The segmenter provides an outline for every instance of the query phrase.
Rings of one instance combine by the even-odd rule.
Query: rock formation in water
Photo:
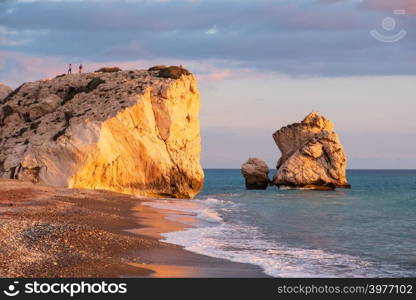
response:
[[[0,104],[0,177],[24,180],[59,187],[102,189],[138,195],[192,198],[202,189],[204,173],[200,165],[200,153],[201,149],[199,123],[200,100],[195,77],[188,71],[176,79],[166,75],[168,67],[152,71],[138,70],[62,75],[50,80],[43,80],[24,84],[7,96]]]
[[[249,158],[247,162],[243,164],[241,170],[243,175],[245,179],[245,184],[247,189],[266,189],[270,182],[268,175],[270,170],[265,162],[257,158]]]
[[[12,92],[12,89],[9,87],[1,83],[0,84],[0,101],[1,101]]]
[[[300,123],[296,123],[282,128],[272,135],[282,155],[277,164],[277,170],[272,183],[278,186],[318,189],[333,189],[337,187],[347,188],[350,187],[346,178],[346,158],[343,148],[337,135],[334,131],[334,127],[333,123],[317,113],[311,113]]]

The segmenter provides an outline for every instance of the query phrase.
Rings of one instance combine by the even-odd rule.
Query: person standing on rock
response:
[[[79,66],[79,74],[82,74],[83,66],[81,63]]]
[[[72,74],[72,64],[69,64],[68,70],[68,74]]]

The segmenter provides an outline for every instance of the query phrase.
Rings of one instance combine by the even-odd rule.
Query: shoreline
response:
[[[235,263],[230,261],[197,254],[186,250],[179,246],[163,242],[161,233],[186,229],[186,225],[166,219],[166,211],[148,206],[142,203],[158,199],[139,197],[106,191],[56,188],[12,180],[0,179],[0,234],[4,237],[0,244],[0,277],[185,277],[267,277],[260,267],[249,264]]]
[[[186,219],[187,223],[195,222],[193,214],[178,211],[158,208],[143,204],[144,202],[148,202],[164,200],[169,201],[169,199],[149,198],[144,198],[142,202],[133,208],[133,213],[138,219],[141,226],[137,228],[129,229],[128,232],[154,239],[170,247],[156,247],[152,249],[148,249],[142,248],[135,251],[136,255],[142,258],[147,263],[133,263],[129,265],[151,270],[153,272],[146,277],[165,278],[165,277],[190,278],[210,277],[221,278],[228,277],[251,278],[258,278],[269,277],[260,267],[253,264],[249,264],[233,262],[225,259],[211,257],[192,252],[185,249],[181,246],[168,243],[164,243],[162,233],[181,231],[191,227],[191,225],[187,225],[179,221]],[[175,221],[167,218],[173,215],[175,216]]]

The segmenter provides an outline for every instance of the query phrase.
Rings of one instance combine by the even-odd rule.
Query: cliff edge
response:
[[[9,95],[12,91],[13,90],[9,87],[1,83],[0,84],[0,101],[1,101]]]
[[[194,197],[202,188],[204,175],[200,163],[201,146],[200,141],[199,118],[200,100],[195,77],[186,70],[182,71],[175,67],[179,76],[169,76],[171,68],[163,68],[138,70],[62,75],[50,80],[43,80],[24,84],[10,94],[0,102],[0,177],[29,181],[59,187],[101,189],[137,195],[188,198]]]

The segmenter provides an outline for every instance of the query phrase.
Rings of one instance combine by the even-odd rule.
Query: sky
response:
[[[281,127],[302,120],[310,111],[318,111],[334,123],[346,151],[349,169],[416,168],[416,83],[416,1],[410,0],[149,0],[0,0],[0,81],[15,88],[22,83],[58,75],[65,72],[68,63],[83,63],[85,71],[93,71],[102,66],[119,66],[125,69],[144,68],[159,64],[174,65],[182,64],[196,75],[201,94],[202,108],[200,116],[203,151],[202,163],[205,168],[238,168],[250,157],[258,157],[265,160],[272,169],[281,155],[271,135]]]

